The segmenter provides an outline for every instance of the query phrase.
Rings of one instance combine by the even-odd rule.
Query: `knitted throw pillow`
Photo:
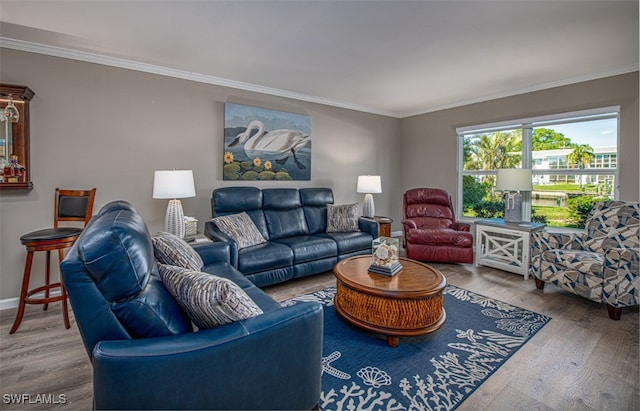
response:
[[[260,244],[267,242],[254,223],[246,212],[241,212],[241,213],[215,217],[212,220],[221,231],[233,239],[237,243],[238,249],[244,248]]]
[[[154,255],[157,261],[161,263],[186,268],[197,271],[199,271],[203,268],[204,264],[202,259],[195,249],[187,244],[185,240],[173,234],[166,232],[162,232],[151,238],[154,249]]]
[[[334,232],[354,232],[359,231],[357,209],[357,204],[353,204],[335,205],[327,204],[327,232],[331,233]]]

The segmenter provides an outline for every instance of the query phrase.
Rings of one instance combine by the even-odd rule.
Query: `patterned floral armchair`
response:
[[[545,282],[550,282],[565,290],[597,302],[604,302],[607,306],[609,317],[614,320],[619,320],[623,307],[638,305],[640,297],[639,260],[639,202],[608,201],[596,204],[587,220],[585,230],[582,234],[567,234],[540,232],[533,235],[531,250],[530,274],[534,276],[537,288],[543,290]]]

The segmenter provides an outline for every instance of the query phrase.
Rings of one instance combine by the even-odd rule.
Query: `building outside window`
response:
[[[524,194],[524,214],[526,220],[546,222],[549,226],[580,227],[584,221],[587,205],[606,199],[617,199],[617,171],[619,116],[619,107],[606,108],[467,127],[457,129],[459,141],[459,163],[458,199],[458,213],[465,218],[477,218],[500,217],[503,211],[502,194],[495,190],[496,170],[500,168],[531,168],[533,176],[533,192]]]

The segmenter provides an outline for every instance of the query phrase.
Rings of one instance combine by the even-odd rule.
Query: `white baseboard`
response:
[[[403,236],[403,232],[401,231],[394,231],[391,233],[391,237],[401,237]]]
[[[19,304],[19,296],[11,298],[0,300],[0,311],[3,310],[17,308]],[[61,294],[61,290],[54,290],[50,292],[50,296],[56,296]],[[32,295],[31,297],[40,298],[44,297],[44,292],[43,292]]]

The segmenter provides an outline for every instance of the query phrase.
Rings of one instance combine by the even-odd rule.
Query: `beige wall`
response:
[[[23,233],[50,226],[53,216],[53,192],[56,187],[76,188],[97,186],[96,211],[110,200],[123,199],[130,201],[146,220],[152,233],[161,229],[167,201],[151,199],[153,171],[157,169],[178,168],[193,169],[198,197],[183,200],[185,214],[198,217],[200,229],[210,214],[210,196],[213,188],[235,184],[222,181],[222,141],[224,102],[231,101],[308,114],[312,117],[312,181],[284,183],[244,183],[264,187],[282,187],[325,186],[333,188],[337,203],[362,202],[362,195],[355,193],[357,174],[378,174],[382,176],[383,194],[375,195],[376,213],[394,218],[393,230],[400,230],[401,198],[405,189],[420,186],[442,187],[456,195],[456,127],[603,106],[622,105],[621,124],[620,192],[623,199],[638,199],[638,73],[614,77],[466,106],[402,119],[398,119],[110,67],[0,48],[0,82],[27,85],[36,93],[31,105],[31,167],[34,189],[28,192],[0,192],[0,308],[14,304],[19,291],[26,252],[18,240]],[[43,256],[37,256],[35,264],[33,285],[42,281]]]
[[[151,199],[153,172],[157,169],[193,169],[198,197],[182,200],[185,214],[198,217],[200,229],[210,214],[210,196],[214,188],[234,183],[222,181],[223,129],[224,101],[231,101],[308,114],[312,117],[312,180],[295,182],[245,183],[262,187],[283,187],[324,186],[334,188],[336,203],[361,202],[364,196],[355,192],[357,176],[361,174],[380,174],[384,192],[375,196],[376,210],[383,215],[396,215],[400,207],[396,200],[402,194],[398,185],[391,183],[400,181],[400,123],[398,119],[149,74],[0,48],[0,82],[30,86],[36,94],[31,104],[31,173],[35,189],[28,192],[0,192],[0,301],[18,296],[26,253],[19,241],[21,234],[52,225],[55,187],[75,188],[97,187],[96,210],[111,200],[122,199],[130,201],[146,220],[152,233],[161,229],[167,201]],[[43,256],[37,256],[33,285],[40,284],[43,278]]]
[[[445,189],[457,198],[457,141],[456,128],[459,127],[595,108],[620,105],[621,109],[620,115],[619,168],[619,199],[624,200],[639,200],[639,139],[638,72],[621,75],[493,100],[411,117],[402,120],[402,160],[403,170],[402,191],[415,187],[439,187]]]

